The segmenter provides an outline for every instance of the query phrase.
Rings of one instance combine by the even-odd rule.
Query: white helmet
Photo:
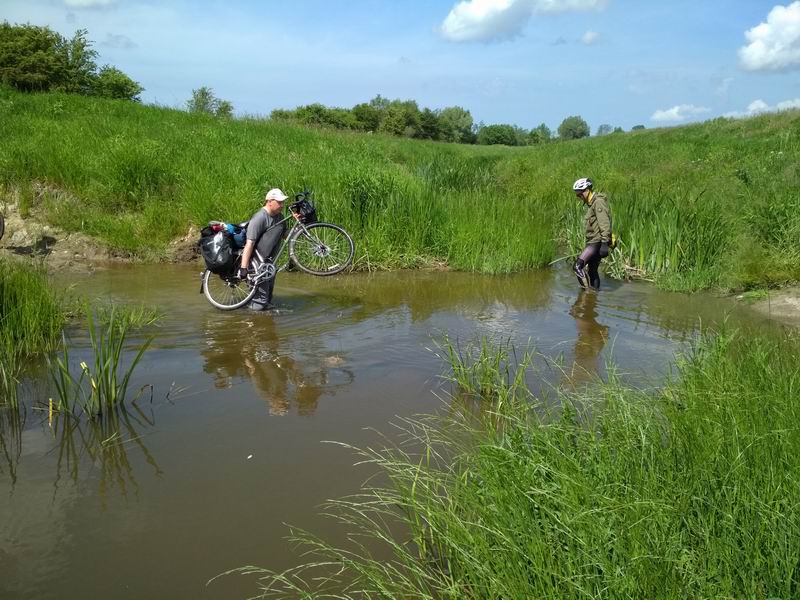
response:
[[[573,187],[573,191],[581,191],[592,188],[593,184],[592,180],[588,178],[580,178],[574,182]]]

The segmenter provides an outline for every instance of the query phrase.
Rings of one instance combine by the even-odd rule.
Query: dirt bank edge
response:
[[[17,202],[9,203],[6,197],[6,202],[0,206],[5,220],[5,232],[0,242],[0,256],[14,260],[35,259],[41,260],[50,271],[65,269],[90,271],[103,264],[116,263],[171,262],[187,262],[198,258],[198,249],[196,243],[199,238],[199,231],[196,227],[187,225],[186,234],[172,241],[164,251],[156,255],[148,256],[136,256],[116,251],[95,238],[76,232],[69,233],[49,224],[44,223],[35,209],[23,218]]]

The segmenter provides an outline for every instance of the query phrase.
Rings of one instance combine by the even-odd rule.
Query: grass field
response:
[[[355,235],[359,268],[417,267],[441,261],[456,269],[501,273],[543,266],[580,244],[581,207],[570,191],[573,179],[589,174],[612,198],[612,212],[622,245],[609,262],[611,271],[621,275],[627,266],[669,288],[689,290],[716,286],[733,289],[779,285],[800,279],[800,211],[800,115],[796,111],[736,121],[722,119],[685,127],[620,134],[526,148],[475,147],[309,129],[285,123],[260,120],[221,120],[171,109],[59,94],[24,95],[3,88],[0,92],[0,179],[8,197],[17,194],[27,209],[39,210],[50,222],[100,238],[119,251],[153,259],[161,257],[171,239],[211,219],[244,220],[254,212],[268,187],[279,186],[291,193],[307,186],[315,191],[322,218],[339,223]]]
[[[409,598],[678,598],[796,598],[800,592],[800,413],[800,341],[797,337],[725,332],[705,336],[693,351],[679,361],[672,380],[660,391],[644,392],[621,385],[614,377],[582,392],[560,392],[560,402],[532,396],[514,375],[517,364],[508,362],[510,352],[481,345],[472,355],[451,355],[453,378],[459,388],[446,417],[423,417],[402,422],[408,441],[402,446],[357,451],[359,460],[373,464],[385,474],[386,486],[366,487],[360,495],[334,502],[324,510],[346,526],[351,544],[337,549],[301,531],[292,532],[310,562],[284,573],[272,573],[253,567],[241,571],[259,576],[264,597]],[[494,367],[494,380],[489,382],[487,365]],[[530,366],[529,356],[522,355],[522,368]]]

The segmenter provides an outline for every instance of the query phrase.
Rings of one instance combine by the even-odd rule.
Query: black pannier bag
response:
[[[213,273],[223,275],[231,273],[234,267],[236,257],[231,236],[225,230],[214,232],[212,228],[208,227],[201,230],[200,250],[206,265],[207,269]]]
[[[302,199],[295,202],[290,206],[290,210],[295,213],[299,214],[299,218],[300,222],[307,225],[312,224],[317,222],[317,215],[315,206],[310,200]]]

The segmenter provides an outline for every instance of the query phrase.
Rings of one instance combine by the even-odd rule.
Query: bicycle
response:
[[[234,250],[235,257],[231,269],[223,274],[216,274],[207,269],[201,273],[201,292],[212,305],[221,310],[234,310],[246,305],[252,300],[259,284],[272,278],[292,264],[304,272],[317,276],[331,276],[341,272],[351,265],[355,249],[351,236],[338,225],[316,221],[316,211],[310,200],[311,192],[307,190],[295,196],[295,201],[290,207],[290,214],[271,227],[277,226],[294,218],[293,224],[281,242],[274,262],[268,261],[255,249],[251,261],[252,274],[243,279],[238,276],[242,247]],[[288,261],[279,267],[275,266],[283,252],[288,247]],[[221,232],[225,225],[219,222],[213,222],[209,225],[213,231]],[[248,221],[237,225],[241,229],[246,229]]]

